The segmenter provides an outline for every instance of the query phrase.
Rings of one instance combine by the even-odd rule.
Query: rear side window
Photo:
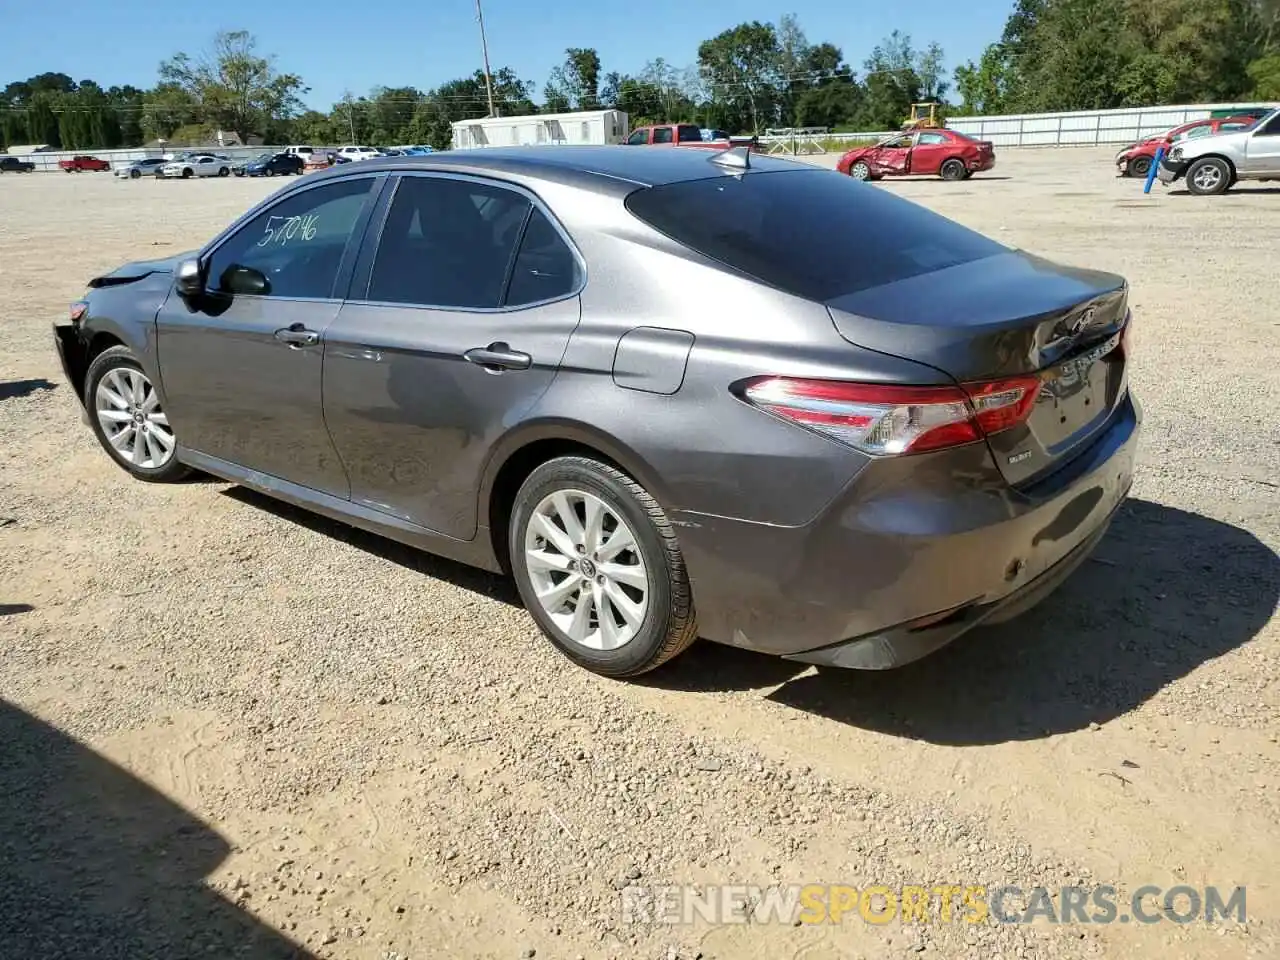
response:
[[[695,125],[680,125],[678,128],[678,138],[680,142],[702,141],[701,128]]]
[[[532,203],[516,191],[467,180],[406,176],[399,183],[378,244],[368,296],[371,301],[449,308],[491,309],[498,307],[521,229]]]
[[[551,222],[541,210],[535,207],[528,222],[514,267],[505,301],[505,306],[514,307],[561,298],[573,293],[580,283],[580,268],[576,257]]]
[[[672,239],[763,283],[792,294],[820,302],[1006,252],[1008,248],[965,227],[884,190],[825,170],[751,173],[672,183],[630,193],[625,203],[631,213]]]
[[[671,143],[673,139],[672,136],[672,131],[670,127],[659,127],[654,129],[653,143]]]

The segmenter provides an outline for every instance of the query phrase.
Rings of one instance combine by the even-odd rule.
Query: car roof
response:
[[[739,170],[717,166],[709,162],[717,152],[707,148],[542,145],[521,147],[493,147],[374,159],[360,162],[359,173],[374,170],[435,171],[479,174],[501,174],[533,180],[553,181],[589,189],[614,191],[623,186],[651,186],[710,177]],[[806,163],[752,153],[747,171],[772,172],[819,169]],[[357,172],[340,167],[321,172],[322,177],[342,176]]]

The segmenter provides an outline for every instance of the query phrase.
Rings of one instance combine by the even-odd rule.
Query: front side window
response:
[[[646,145],[648,142],[648,130],[642,129],[632,133],[626,142],[629,145]]]
[[[259,274],[266,282],[260,295],[287,298],[331,298],[342,257],[374,183],[373,177],[352,178],[294,193],[254,217],[214,251],[209,260],[207,272],[209,290],[230,294],[246,292],[243,280],[247,271],[256,280]]]
[[[379,241],[368,292],[369,301],[461,309],[493,309],[500,305],[508,272],[521,231],[532,204],[524,195],[500,186],[452,178],[406,176],[399,183]]]
[[[899,137],[882,144],[882,147],[888,149],[906,149],[911,147],[913,139],[910,135],[903,137]]]

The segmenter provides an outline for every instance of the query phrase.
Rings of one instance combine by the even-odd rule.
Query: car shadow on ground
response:
[[[425,552],[389,539],[334,520],[244,487],[230,486],[221,493],[245,504],[271,513],[279,517],[424,575],[514,606],[523,606],[513,582],[508,578]]]
[[[313,954],[210,889],[203,881],[227,856],[231,846],[210,827],[120,767],[14,705],[0,699],[0,949],[5,957],[122,960],[233,957],[261,960],[312,958]]]
[[[32,605],[24,603],[0,603],[0,616],[4,616],[15,615],[30,612],[35,609]]]
[[[35,378],[9,381],[0,381],[0,401],[16,398],[25,397],[37,391],[47,391],[55,389],[57,384],[43,378]]]
[[[1032,611],[1004,624],[976,629],[933,656],[894,671],[862,672],[833,669],[810,670],[804,665],[706,643],[640,681],[670,689],[700,691],[772,688],[767,699],[850,725],[934,743],[972,745],[1034,739],[1075,730],[1125,714],[1205,662],[1232,651],[1256,636],[1274,615],[1280,594],[1280,557],[1250,533],[1230,524],[1147,501],[1129,500],[1094,554],[1062,587]]]

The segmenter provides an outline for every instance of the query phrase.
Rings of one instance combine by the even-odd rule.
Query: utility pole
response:
[[[476,0],[476,8],[482,45],[484,72],[488,105],[488,113],[490,117],[496,116],[494,105],[492,84],[483,16],[481,5],[481,0]]]

